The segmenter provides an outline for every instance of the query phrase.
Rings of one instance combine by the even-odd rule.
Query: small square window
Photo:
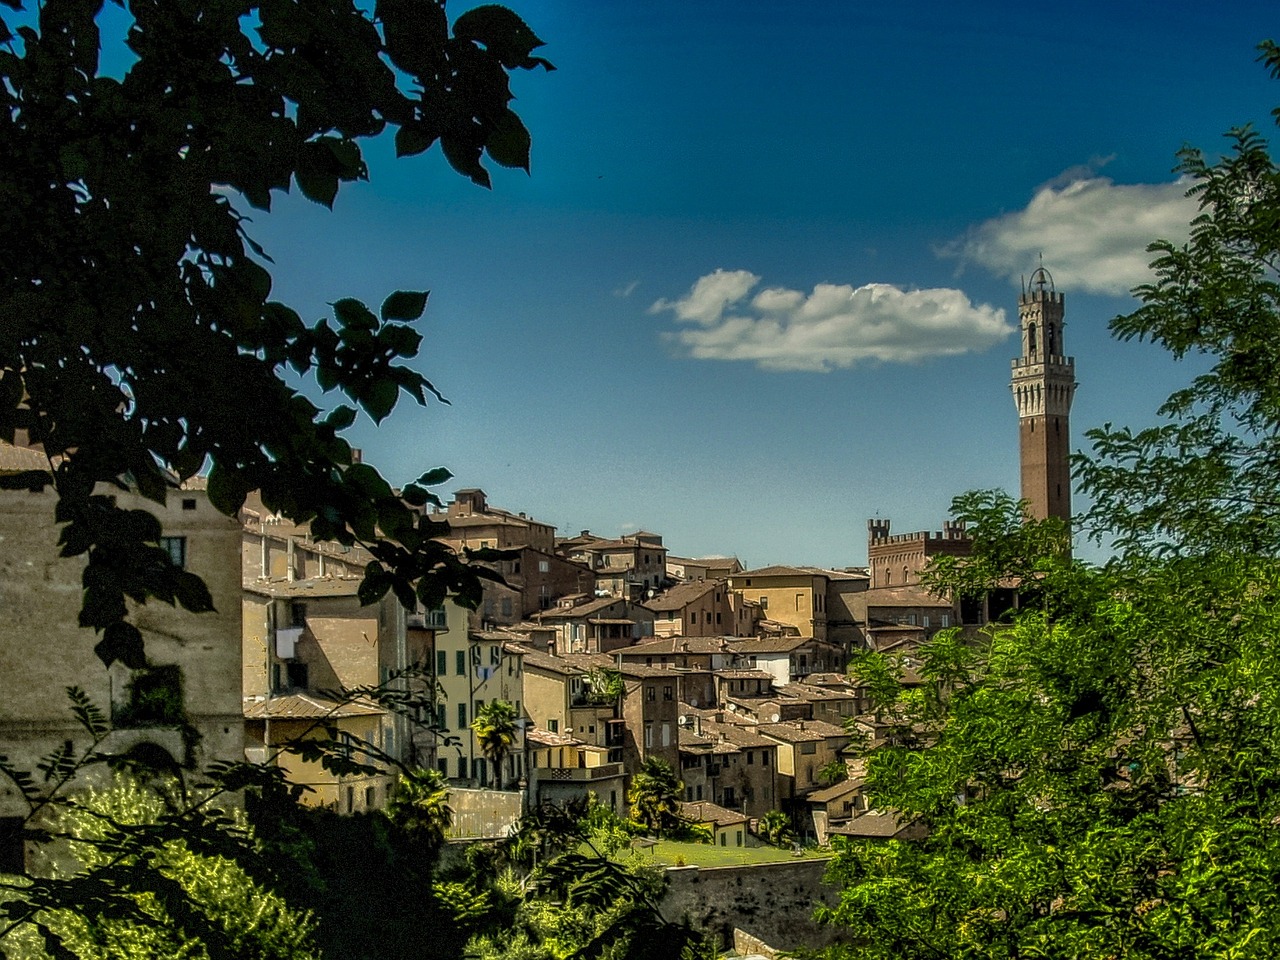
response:
[[[183,498],[181,504],[182,510],[187,511],[193,511],[197,509],[197,500],[194,498]]]

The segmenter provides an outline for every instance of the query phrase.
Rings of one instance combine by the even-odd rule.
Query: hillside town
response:
[[[363,605],[358,592],[371,557],[366,550],[318,540],[250,497],[236,519],[214,510],[204,481],[192,480],[171,496],[162,511],[133,493],[116,494],[118,504],[154,512],[163,530],[158,542],[175,565],[204,579],[215,610],[197,617],[153,602],[136,610],[149,660],[144,668],[103,667],[75,616],[81,600],[80,564],[59,558],[51,492],[6,492],[0,499],[4,572],[0,592],[8,616],[0,649],[0,753],[25,765],[79,735],[61,692],[74,683],[111,714],[115,752],[158,747],[178,768],[245,759],[283,766],[289,780],[306,788],[301,801],[349,815],[382,810],[393,794],[393,770],[343,776],[277,747],[325,724],[354,752],[440,772],[456,802],[461,833],[499,835],[533,805],[590,798],[625,816],[629,781],[650,757],[665,761],[683,783],[682,817],[707,829],[718,847],[754,846],[761,817],[781,810],[798,839],[820,845],[837,836],[877,839],[909,835],[913,825],[868,802],[861,777],[863,756],[886,735],[865,692],[845,672],[851,657],[869,650],[898,656],[911,685],[914,651],[941,629],[977,630],[1017,601],[1013,589],[977,600],[935,595],[921,577],[934,557],[965,557],[971,545],[963,525],[946,519],[939,530],[895,533],[888,518],[868,519],[867,565],[837,569],[777,564],[751,567],[734,557],[674,555],[657,532],[563,534],[525,511],[492,505],[482,489],[459,489],[430,519],[447,525],[446,543],[463,557],[480,550],[492,575],[475,610],[451,598],[435,609],[405,609],[392,593]],[[1023,349],[1011,368],[1021,435],[1023,496],[1035,516],[1069,516],[1068,413],[1075,386],[1073,359],[1063,354],[1063,297],[1041,267],[1019,299]],[[497,700],[514,707],[514,741],[502,757],[489,756],[476,738],[475,720]],[[46,456],[19,438],[0,449],[0,471],[47,470]],[[424,705],[412,718],[367,694],[381,687],[415,694]],[[22,832],[7,831],[0,866],[24,866]],[[22,824],[21,796],[6,784],[0,823]],[[42,654],[34,657],[19,638],[39,635]]]

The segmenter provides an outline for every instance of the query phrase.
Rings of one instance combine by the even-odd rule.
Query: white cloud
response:
[[[1039,188],[1026,208],[981,223],[938,253],[981,266],[1000,276],[1016,280],[1036,267],[1041,253],[1058,289],[1121,295],[1152,278],[1148,266],[1153,257],[1146,248],[1153,240],[1186,241],[1189,221],[1198,213],[1195,202],[1186,198],[1187,182],[1120,185],[1105,177],[1087,176],[1064,182],[1062,175]]]
[[[679,320],[695,322],[708,327],[719,322],[726,307],[741,300],[759,281],[759,277],[745,270],[731,271],[718,269],[712,273],[699,278],[686,296],[673,302],[661,298],[651,306],[650,312],[655,313],[667,309],[673,310]]]
[[[700,278],[685,296],[675,301],[658,300],[650,312],[672,311],[677,321],[693,325],[664,334],[669,341],[691,358],[750,361],[767,370],[829,371],[863,362],[907,362],[984,350],[1004,340],[1014,329],[1006,322],[1004,311],[985,305],[974,305],[962,291],[954,289],[903,290],[888,284],[849,285],[819,284],[809,293],[777,287],[766,288],[747,301],[760,278],[749,272],[717,270]]]
[[[621,287],[613,289],[613,295],[620,298],[628,298],[638,288],[640,280],[633,280]]]

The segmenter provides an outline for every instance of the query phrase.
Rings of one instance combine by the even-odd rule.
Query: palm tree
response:
[[[481,750],[494,766],[496,788],[502,789],[502,764],[516,742],[518,730],[516,710],[512,703],[502,700],[492,700],[478,710],[471,724],[471,729],[475,734]]]
[[[776,809],[769,811],[759,818],[757,829],[759,835],[769,843],[775,846],[782,847],[788,845],[794,836],[791,827],[790,818],[781,811]]]
[[[388,799],[386,815],[411,843],[433,853],[442,846],[447,831],[453,824],[453,810],[447,803],[448,795],[443,776],[436,769],[408,769],[400,775],[394,794]]]
[[[669,833],[680,826],[682,820],[679,814],[681,797],[684,788],[670,764],[658,757],[649,757],[643,763],[640,770],[633,776],[628,795],[631,820],[659,836]]]

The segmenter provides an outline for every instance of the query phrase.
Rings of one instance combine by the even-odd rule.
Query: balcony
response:
[[[610,763],[593,767],[559,768],[537,768],[537,774],[540,779],[562,782],[585,782],[621,776],[623,772],[623,765],[619,763]]]

